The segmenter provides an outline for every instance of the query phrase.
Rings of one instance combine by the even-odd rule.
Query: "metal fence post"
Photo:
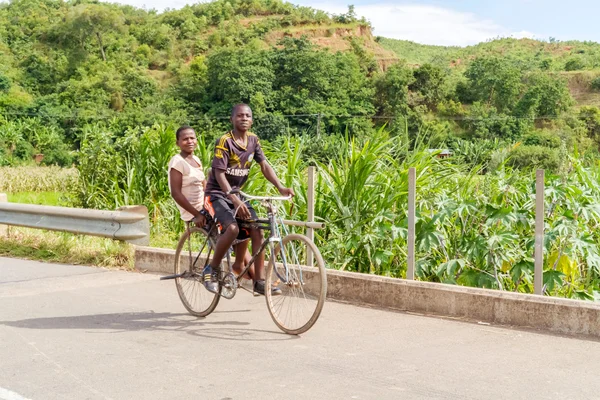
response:
[[[406,278],[409,280],[414,280],[415,276],[415,205],[416,183],[416,168],[409,168],[408,173],[408,242],[407,265],[407,271]]]
[[[307,201],[307,214],[308,222],[314,222],[314,217],[315,197],[314,193],[315,189],[315,172],[316,168],[313,166],[309,166],[308,169]],[[307,249],[306,258],[307,256],[306,263],[309,266],[313,266],[313,260],[312,251],[309,249]],[[314,241],[314,229],[309,227],[306,233],[307,237],[312,241]]]
[[[536,172],[536,187],[535,198],[536,202],[535,215],[535,239],[534,256],[535,260],[534,267],[534,293],[542,296],[543,282],[543,254],[544,232],[544,170],[539,168]]]
[[[8,234],[8,226],[6,225],[1,225],[0,223],[0,237],[7,236]],[[4,202],[8,202],[7,196],[8,195],[4,193],[0,193],[0,203]]]

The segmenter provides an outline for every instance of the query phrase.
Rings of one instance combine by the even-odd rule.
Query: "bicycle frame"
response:
[[[258,252],[253,255],[248,263],[239,275],[239,276],[243,276],[254,264],[256,258],[259,254],[263,253],[267,246],[270,246],[272,255],[274,252],[273,242],[277,242],[282,243],[282,241],[276,220],[276,213],[270,200],[264,200],[267,204],[268,211],[267,215],[269,219],[259,219],[255,221],[248,222],[240,221],[239,224],[240,228],[259,229],[265,230],[270,232],[267,240],[264,240]],[[287,282],[287,261],[284,259],[284,267],[286,271],[286,277],[279,276],[279,272],[275,269],[276,274],[282,281]]]

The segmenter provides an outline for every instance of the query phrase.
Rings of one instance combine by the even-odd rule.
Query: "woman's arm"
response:
[[[170,188],[172,196],[176,203],[189,212],[193,215],[195,219],[202,216],[199,210],[196,210],[182,193],[182,186],[183,176],[181,172],[173,168],[169,171],[170,179]],[[200,222],[205,223],[202,221],[198,221]]]

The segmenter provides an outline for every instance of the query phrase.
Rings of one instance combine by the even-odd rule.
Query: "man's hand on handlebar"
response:
[[[241,219],[246,220],[247,220],[251,219],[251,215],[245,203],[238,197],[234,195],[233,197],[232,195],[232,201],[237,212],[236,216]]]
[[[294,197],[295,195],[295,194],[292,188],[288,188],[282,187],[283,188],[279,188],[279,191],[282,196],[287,196]]]

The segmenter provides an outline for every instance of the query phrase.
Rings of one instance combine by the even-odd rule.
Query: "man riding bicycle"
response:
[[[253,253],[262,246],[263,234],[261,230],[253,229],[248,232],[240,231],[236,219],[247,220],[257,220],[256,210],[239,195],[231,192],[240,189],[246,183],[253,159],[258,163],[265,178],[274,185],[283,196],[295,196],[293,189],[284,187],[269,164],[262,150],[257,136],[249,131],[253,121],[251,108],[245,104],[237,104],[232,109],[231,120],[234,129],[217,140],[210,173],[206,187],[204,207],[216,221],[220,229],[220,234],[212,260],[203,272],[203,282],[207,290],[217,293],[221,261],[230,247],[237,238],[251,238]],[[260,252],[255,258],[254,292],[264,295],[265,289],[264,253]],[[235,261],[233,267],[234,272],[241,272],[248,243],[247,241],[242,241],[235,246]],[[281,294],[280,290],[274,286],[271,294]]]

